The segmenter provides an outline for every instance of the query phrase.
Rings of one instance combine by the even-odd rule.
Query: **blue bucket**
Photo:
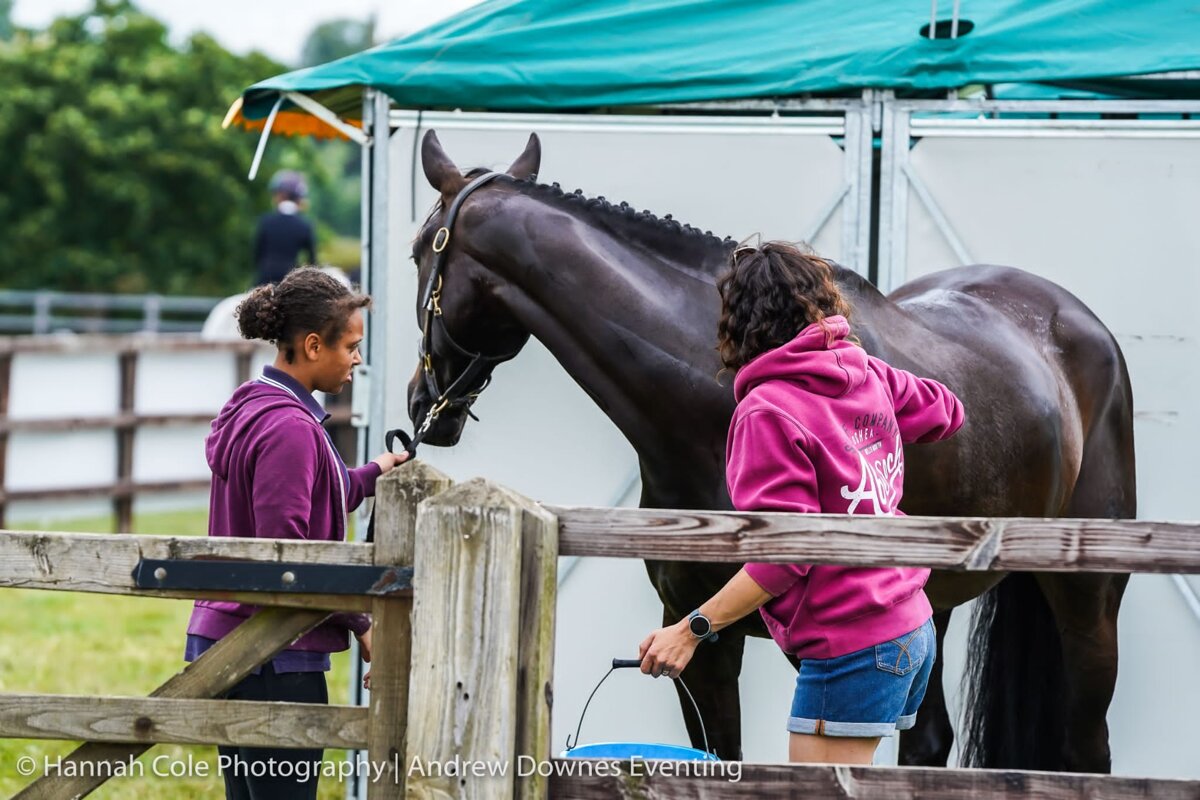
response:
[[[560,758],[577,758],[629,760],[633,758],[696,761],[719,761],[716,757],[699,749],[677,745],[654,743],[620,742],[609,742],[581,745],[562,752]]]
[[[615,669],[640,667],[641,661],[636,659],[613,659],[611,668],[593,689],[583,709],[576,731],[574,745],[569,735],[567,739],[567,748],[559,756],[563,758],[629,760],[635,758],[647,760],[653,759],[662,760],[700,761],[716,762],[720,760],[714,755],[701,749],[672,744],[628,742],[611,742],[582,745],[577,744],[584,717],[592,699],[600,687]],[[681,679],[677,679],[691,701],[701,727],[705,745],[707,748],[707,735],[699,709],[693,697]]]

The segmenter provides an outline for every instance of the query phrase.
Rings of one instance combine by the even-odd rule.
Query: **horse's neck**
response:
[[[875,353],[886,345],[881,332],[886,330],[891,317],[896,311],[895,306],[872,284],[857,273],[839,265],[834,265],[835,277],[844,296],[851,308],[851,323],[853,332],[868,352]]]
[[[930,375],[924,364],[930,333],[924,325],[908,311],[896,304],[860,275],[840,266],[835,270],[844,295],[851,305],[851,329],[868,353],[889,362]]]
[[[533,202],[505,203],[491,239],[478,254],[504,281],[498,292],[515,318],[546,347],[623,432],[642,458],[643,478],[665,484],[654,488],[652,501],[666,505],[722,496],[724,442],[733,405],[732,375],[718,382],[721,365],[715,349],[720,303],[715,284],[732,244],[686,232],[676,240],[649,225],[631,225],[627,232],[611,219],[595,220],[559,207],[547,209]],[[889,357],[883,334],[904,315],[873,286],[848,270],[838,267],[838,279],[856,311],[852,323],[870,352]]]
[[[721,408],[733,408],[729,389],[715,381],[720,365],[714,350],[719,303],[714,280],[726,248],[717,240],[686,233],[675,248],[649,225],[630,225],[630,231],[614,231],[611,219],[600,225],[583,216],[547,227],[545,211],[523,203],[514,213],[524,217],[506,220],[500,237],[523,237],[523,241],[495,241],[488,247],[496,270],[508,285],[498,292],[518,321],[541,341],[618,426],[641,454],[677,444],[673,439],[685,434],[678,424],[668,424],[672,417],[721,420]],[[527,239],[531,229],[540,231],[536,248]]]

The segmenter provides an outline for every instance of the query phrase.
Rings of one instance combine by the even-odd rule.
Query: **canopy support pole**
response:
[[[253,181],[256,177],[275,118],[284,99],[285,98],[281,95],[274,104],[266,120],[250,169],[248,176],[248,180]]]
[[[367,289],[374,299],[376,310],[367,331],[368,365],[372,374],[369,390],[368,425],[368,449],[381,446],[387,426],[386,389],[390,372],[397,367],[389,360],[389,322],[400,319],[391,306],[390,236],[389,225],[391,221],[390,204],[390,97],[382,91],[372,90],[369,94],[370,125],[372,144],[370,148],[370,229],[368,235],[370,255],[367,265]]]
[[[388,223],[390,124],[390,99],[384,92],[368,89],[364,91],[362,110],[363,132],[361,174],[362,285],[365,292],[373,296],[376,312],[364,317],[367,362],[357,368],[357,375],[368,374],[370,380],[355,383],[355,393],[366,392],[366,402],[361,405],[358,432],[358,463],[363,463],[383,448],[383,434],[386,429],[384,398],[390,367],[388,360],[389,278],[387,269]],[[349,695],[354,705],[369,705],[361,681],[365,669],[358,655],[357,640],[351,642],[351,670]],[[368,781],[363,771],[355,769],[346,785],[346,800],[367,800]],[[356,539],[364,540],[370,514],[365,503],[359,511]],[[349,751],[346,757],[353,762],[366,755],[360,751]]]

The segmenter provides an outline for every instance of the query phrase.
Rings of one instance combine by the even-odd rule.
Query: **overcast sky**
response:
[[[206,30],[227,48],[241,54],[257,48],[285,64],[297,64],[304,39],[316,24],[335,18],[364,19],[374,12],[377,20],[376,35],[384,40],[419,29],[476,3],[480,0],[137,0],[137,5],[169,26],[174,39],[181,40],[196,30]],[[93,6],[92,0],[16,0],[12,13],[14,24],[27,27],[43,27],[56,16],[80,13]]]

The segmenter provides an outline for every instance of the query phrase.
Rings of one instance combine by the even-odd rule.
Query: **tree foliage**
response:
[[[0,285],[12,288],[50,287],[64,290],[222,294],[243,290],[251,275],[250,244],[256,218],[266,204],[264,185],[245,181],[258,136],[219,126],[227,105],[249,84],[285,69],[257,52],[244,57],[229,53],[208,35],[196,34],[179,48],[169,43],[166,27],[125,0],[99,0],[91,12],[54,21],[45,31],[17,31],[0,48]],[[259,175],[268,176],[281,165],[319,171],[311,141],[274,138]]]
[[[357,236],[360,229],[361,180],[359,148],[354,144],[337,140],[318,143],[318,158],[323,168],[320,178],[314,182],[314,201],[319,204],[321,219],[331,232],[344,236]],[[371,16],[364,20],[336,19],[319,24],[308,34],[302,49],[302,66],[308,67],[329,62],[371,48],[375,43],[375,18]]]
[[[310,32],[303,46],[301,60],[304,67],[318,65],[362,51],[374,45],[375,21],[373,16],[362,21],[350,19],[336,19],[319,24]]]
[[[12,5],[12,0],[0,0],[0,41],[10,37],[12,33],[11,13]]]

